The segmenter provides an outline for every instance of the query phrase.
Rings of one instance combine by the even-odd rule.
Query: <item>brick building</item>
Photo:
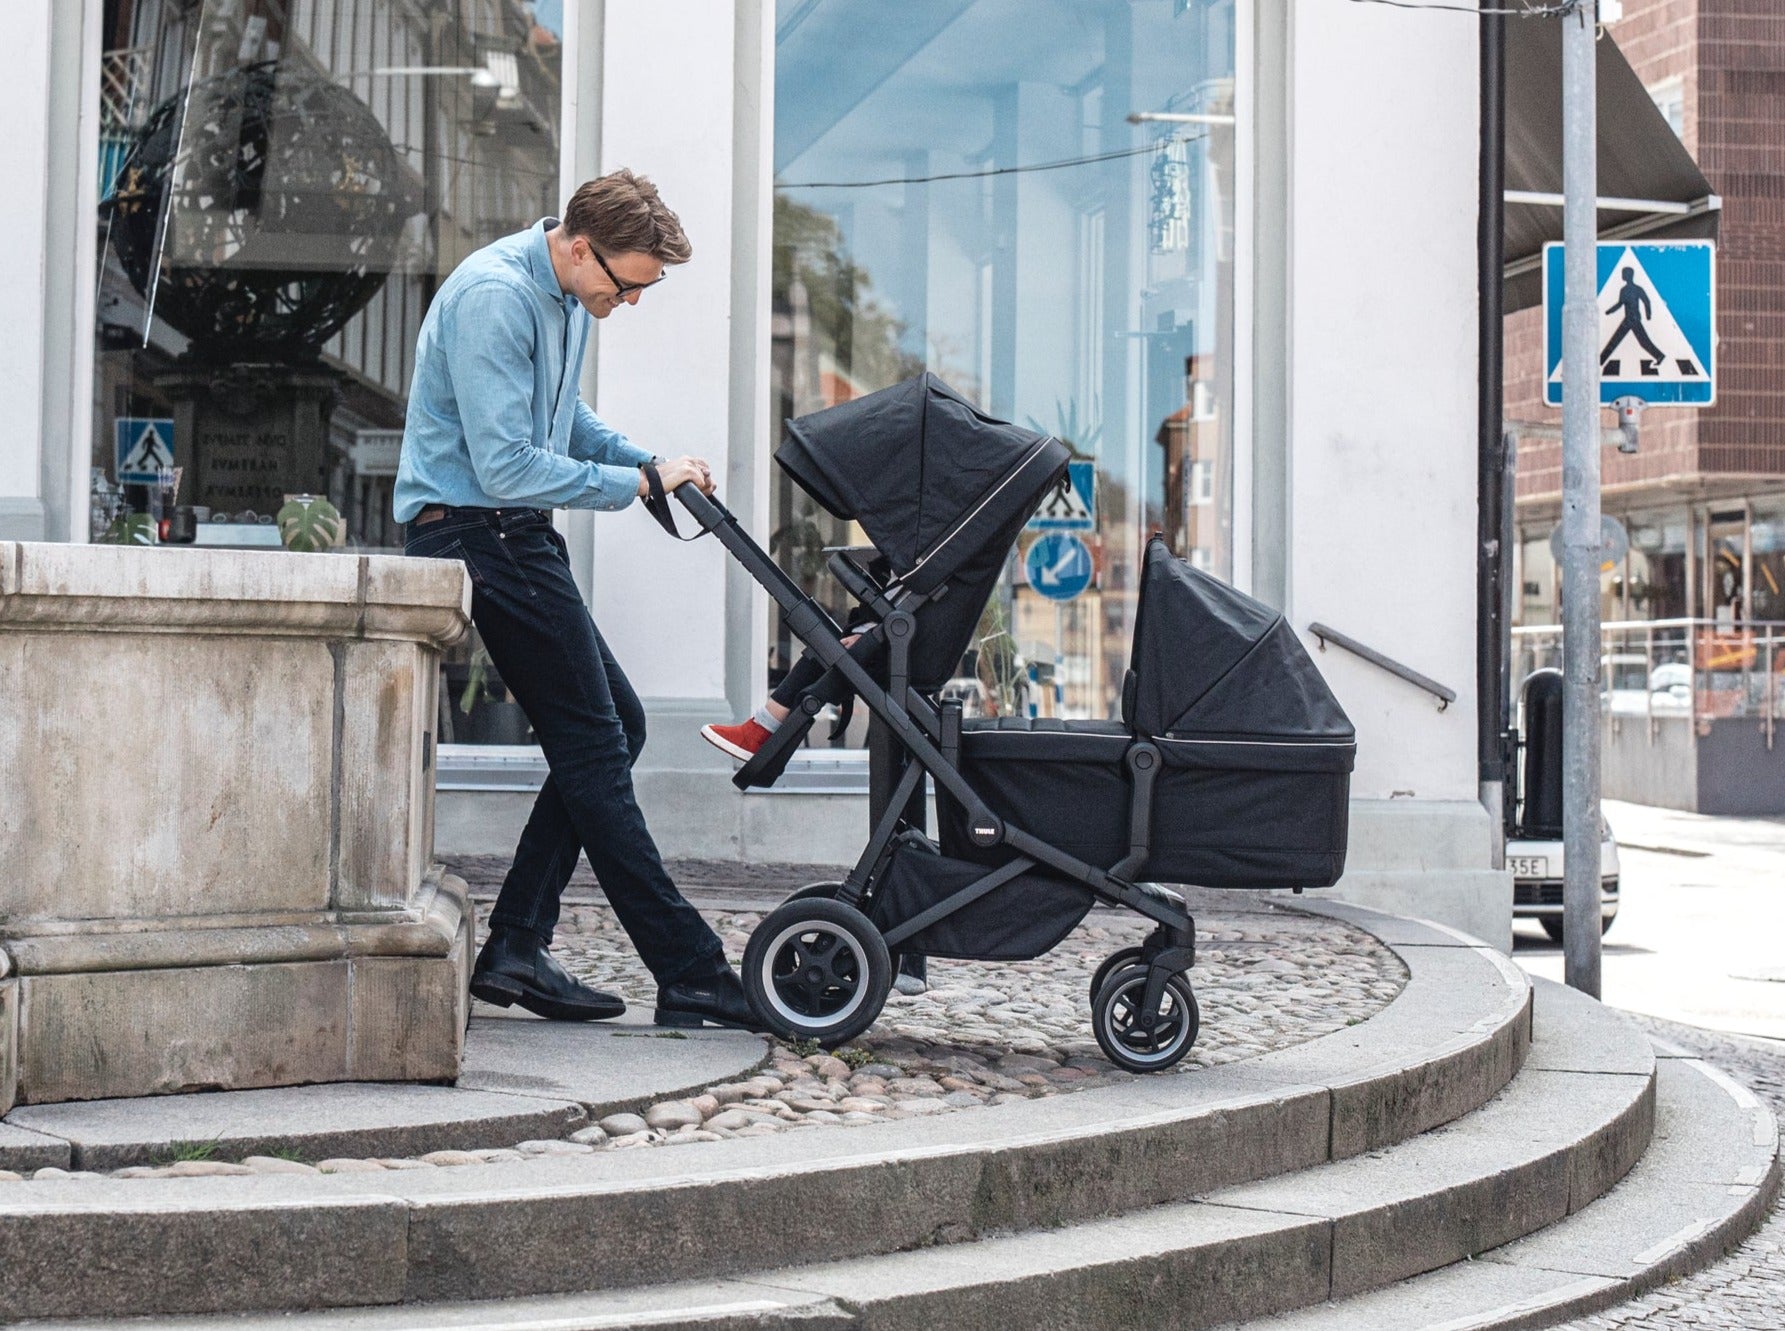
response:
[[[1725,622],[1785,620],[1785,133],[1785,8],[1776,0],[1624,0],[1622,18],[1607,26],[1631,65],[1723,201],[1718,257],[1719,396],[1709,409],[1650,409],[1643,417],[1641,452],[1627,456],[1607,447],[1602,456],[1604,511],[1621,519],[1631,536],[1629,557],[1605,576],[1604,617],[1609,621],[1693,617]],[[1561,445],[1553,439],[1526,437],[1519,446],[1516,623],[1547,624],[1559,621],[1558,580],[1547,542],[1560,510]],[[1505,414],[1508,423],[1560,424],[1560,411],[1542,405],[1542,309],[1532,308],[1507,317]]]

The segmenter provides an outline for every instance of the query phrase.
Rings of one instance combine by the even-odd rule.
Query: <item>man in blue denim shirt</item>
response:
[[[586,854],[611,906],[658,982],[656,1021],[674,1026],[758,1025],[717,936],[671,882],[636,802],[630,772],[645,739],[644,709],[585,608],[549,510],[559,507],[619,510],[647,491],[640,467],[658,460],[598,419],[577,393],[592,318],[606,318],[692,256],[683,228],[648,181],[622,169],[579,188],[564,214],[478,250],[459,265],[437,293],[421,328],[394,499],[396,519],[409,523],[408,554],[462,560],[473,584],[472,617],[501,679],[528,717],[550,767],[493,912],[470,986],[476,996],[505,1007],[516,1003],[549,1019],[578,1020],[618,1016],[625,1004],[570,977],[549,952],[562,894],[580,853]],[[685,456],[660,464],[665,489],[691,481],[709,494],[714,486],[706,462]]]

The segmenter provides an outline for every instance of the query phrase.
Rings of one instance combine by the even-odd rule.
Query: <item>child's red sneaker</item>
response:
[[[730,725],[705,725],[701,731],[701,736],[716,747],[741,762],[752,758],[769,739],[772,733],[751,717],[740,724]]]

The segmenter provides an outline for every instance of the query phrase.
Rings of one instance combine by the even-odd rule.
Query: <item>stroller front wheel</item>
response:
[[[867,1029],[879,1016],[892,984],[892,964],[884,939],[862,911],[820,896],[790,899],[762,920],[746,944],[742,968],[743,984],[753,1007],[774,1032],[789,1040],[810,1039],[830,1047],[845,1042]]]
[[[1093,975],[1089,987],[1089,1000],[1094,1006],[1099,992],[1111,974],[1118,970],[1141,961],[1145,955],[1140,947],[1124,947],[1113,953],[1101,963]]]
[[[1195,1041],[1200,1025],[1199,1009],[1188,979],[1181,971],[1167,978],[1156,1021],[1150,1027],[1140,1023],[1149,967],[1144,964],[1134,964],[1116,971],[1105,981],[1093,1004],[1093,1034],[1107,1057],[1123,1069],[1138,1073],[1158,1071],[1173,1066],[1185,1056]]]

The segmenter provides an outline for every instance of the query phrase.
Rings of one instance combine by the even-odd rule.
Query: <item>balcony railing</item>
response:
[[[102,55],[100,97],[100,198],[109,198],[115,189],[118,173],[127,155],[135,132],[140,128],[147,111],[148,82],[151,47],[140,46],[106,51]]]
[[[1696,619],[1612,622],[1602,625],[1600,684],[1602,711],[1614,721],[1639,718],[1654,723],[1669,717],[1697,722],[1723,718],[1755,718],[1770,749],[1785,714],[1785,621],[1734,623]],[[1536,669],[1562,666],[1562,628],[1556,624],[1512,629],[1514,690]]]

